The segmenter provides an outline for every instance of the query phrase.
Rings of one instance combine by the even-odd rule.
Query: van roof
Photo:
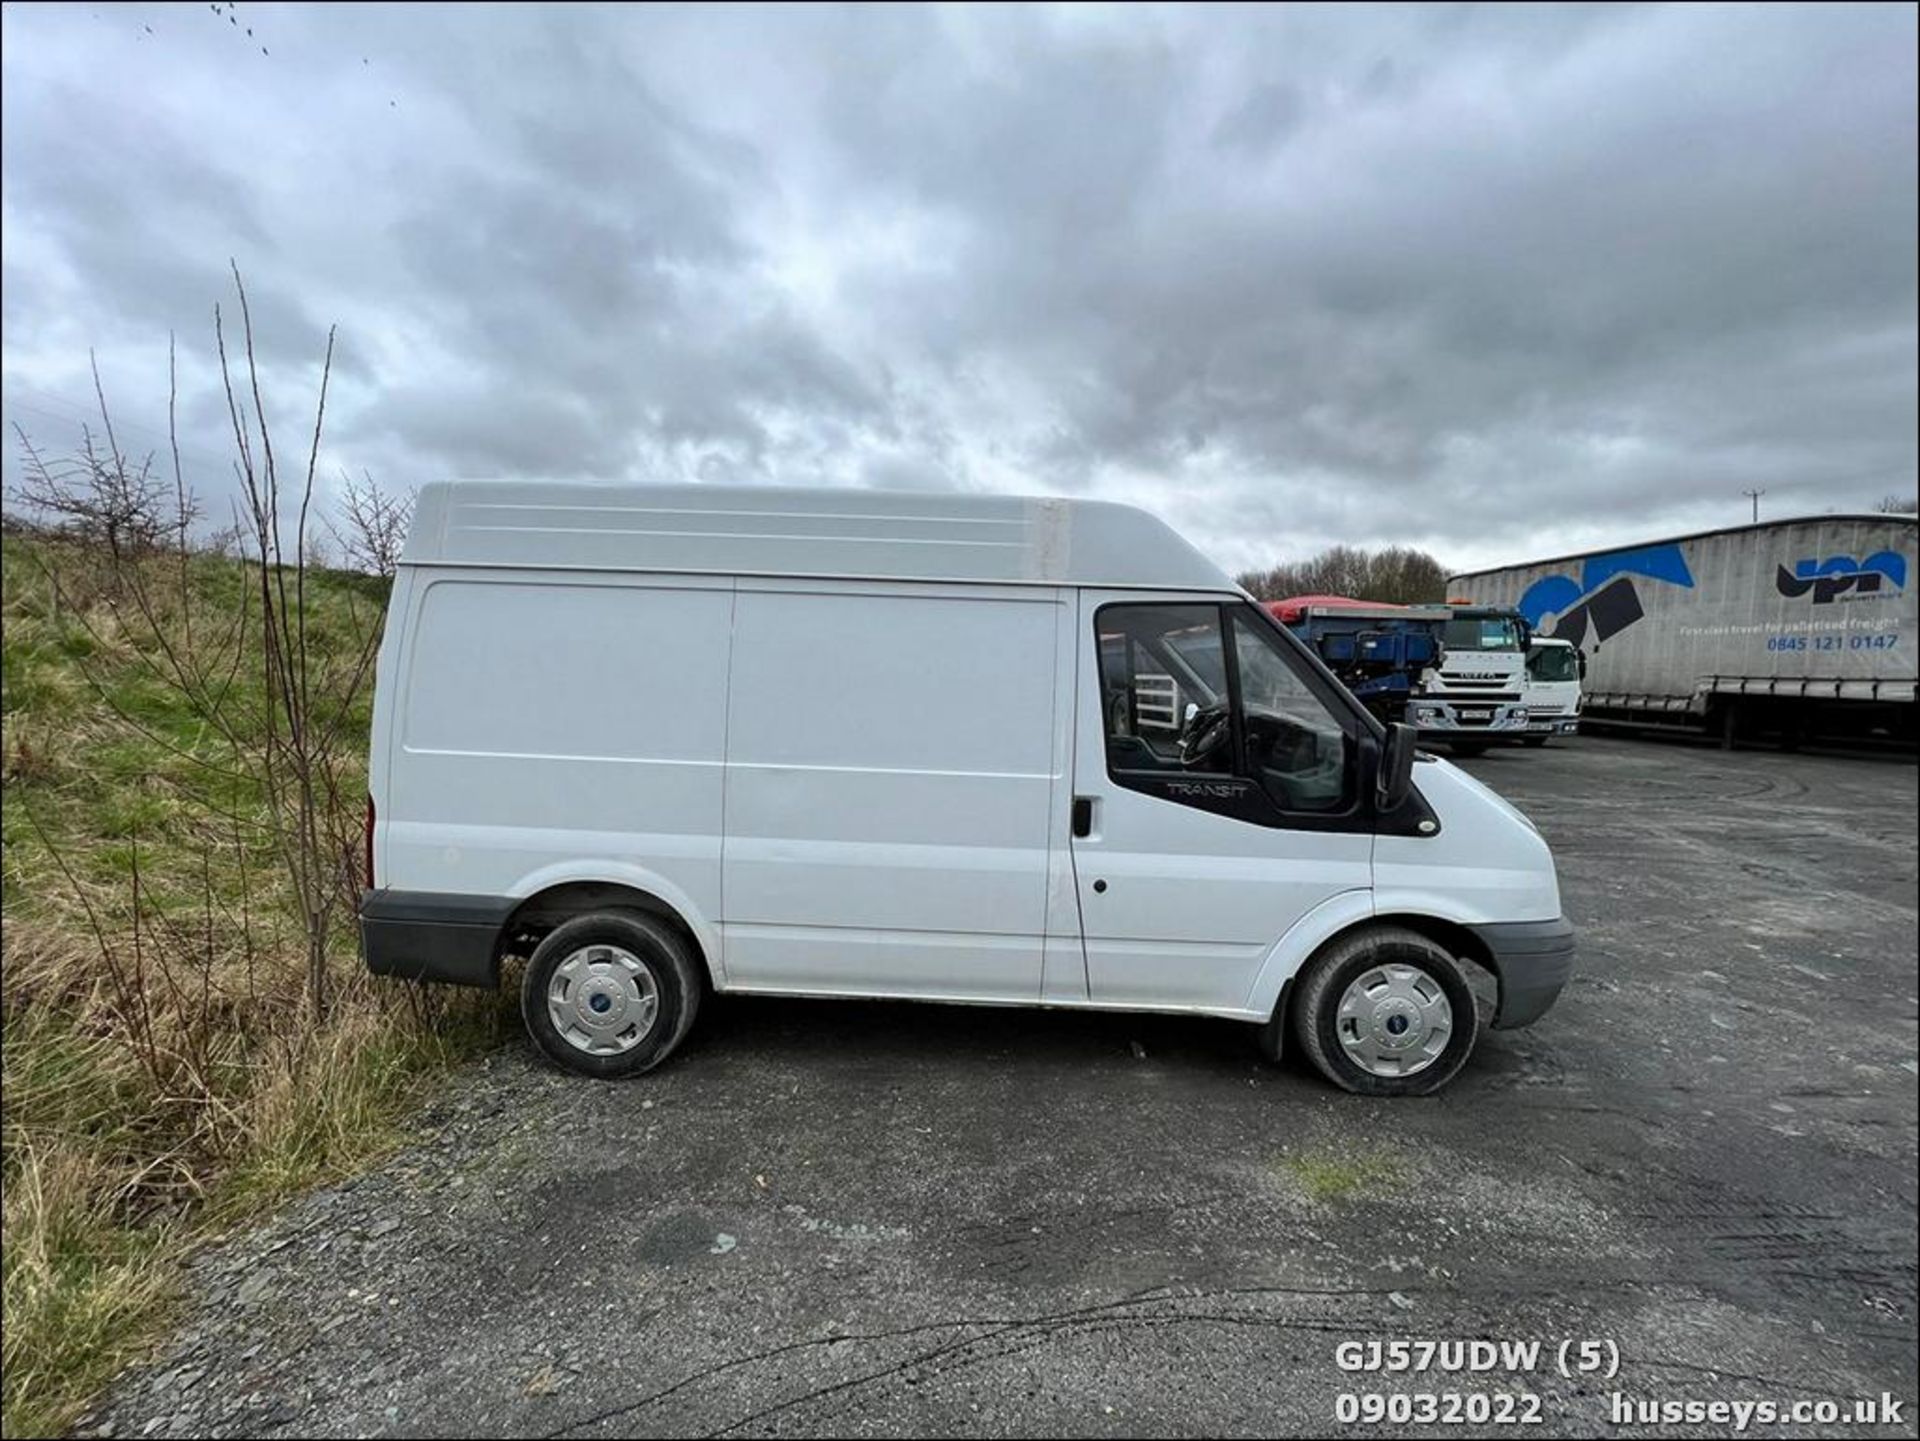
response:
[[[400,563],[419,566],[465,566],[1225,590],[1238,589],[1226,575],[1159,519],[1140,509],[1108,502],[1040,497],[721,485],[636,485],[530,481],[453,481],[423,485]]]

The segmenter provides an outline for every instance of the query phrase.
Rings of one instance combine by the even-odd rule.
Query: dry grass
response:
[[[423,1083],[453,1058],[497,1037],[501,1017],[490,996],[426,1005],[415,989],[378,982],[360,970],[345,916],[330,940],[325,1009],[310,1003],[308,950],[297,896],[262,822],[265,802],[234,755],[156,676],[113,598],[112,576],[81,549],[8,535],[0,581],[4,588],[4,932],[0,942],[0,1112],[4,1118],[4,1357],[0,1369],[0,1428],[8,1437],[60,1431],[121,1365],[154,1343],[178,1294],[181,1259],[207,1236],[254,1218],[305,1186],[351,1172],[392,1144]],[[364,577],[310,574],[307,606],[315,645],[345,648],[379,622],[384,594]],[[164,625],[217,626],[248,584],[240,562],[195,556],[186,588]],[[366,699],[345,716],[347,753],[365,755]],[[51,559],[62,577],[57,596],[42,565]],[[262,685],[257,667],[235,684]]]

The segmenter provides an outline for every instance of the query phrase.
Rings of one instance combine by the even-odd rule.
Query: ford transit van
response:
[[[1460,1070],[1483,1025],[1525,1026],[1549,1008],[1570,972],[1573,946],[1547,844],[1521,813],[1451,764],[1416,752],[1412,730],[1380,725],[1291,634],[1167,526],[1136,508],[1084,501],[841,490],[481,482],[426,485],[402,556],[377,665],[362,943],[374,972],[495,987],[507,957],[524,958],[522,1005],[530,1036],[557,1063],[593,1077],[633,1076],[662,1062],[687,1034],[707,993],[742,992],[1194,1013],[1248,1022],[1271,1057],[1293,1044],[1336,1085],[1375,1095],[1429,1093]]]

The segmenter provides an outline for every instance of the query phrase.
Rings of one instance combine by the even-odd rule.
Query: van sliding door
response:
[[[736,601],[728,711],[723,865],[725,954],[730,989],[1032,1002],[1039,998],[1047,926],[1053,807],[1065,805],[1067,748],[1055,725],[1060,593],[1033,588],[740,580]]]

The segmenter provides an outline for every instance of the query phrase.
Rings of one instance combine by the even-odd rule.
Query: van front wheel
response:
[[[1475,995],[1458,961],[1427,937],[1401,927],[1367,926],[1335,940],[1310,962],[1298,985],[1293,1014],[1294,1034],[1304,1052],[1327,1078],[1348,1091],[1375,1096],[1424,1095],[1440,1089],[1461,1069],[1478,1038],[1478,1011]]]
[[[549,1058],[568,1069],[603,1080],[639,1075],[662,1062],[677,1046],[694,1019],[702,991],[685,943],[658,919],[638,910],[605,910],[574,917],[549,932],[529,958],[522,984],[522,1014],[530,1036]]]

